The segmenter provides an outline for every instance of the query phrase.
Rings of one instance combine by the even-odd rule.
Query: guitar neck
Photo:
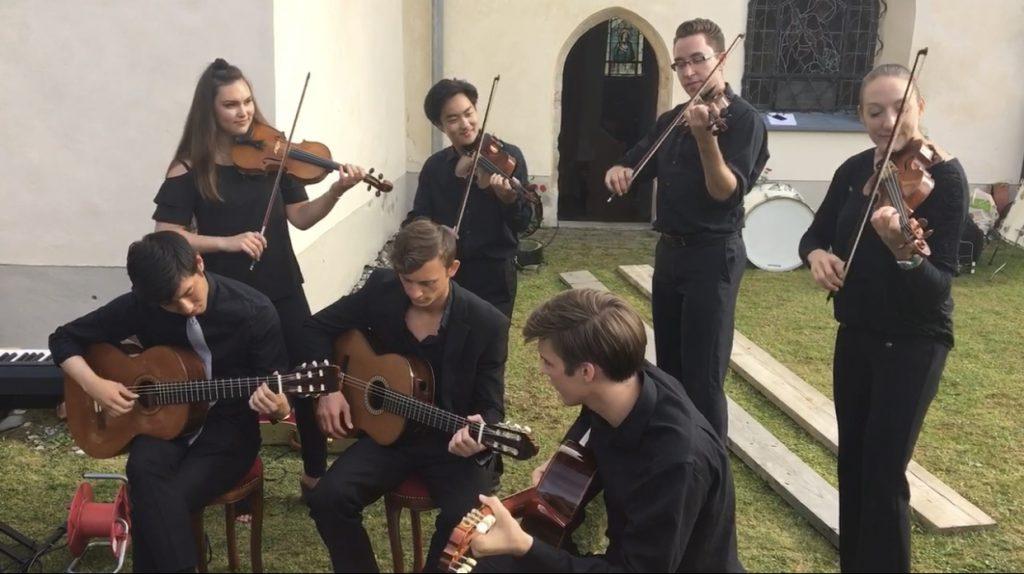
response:
[[[471,421],[465,418],[414,398],[400,393],[392,393],[384,398],[384,410],[399,415],[429,427],[451,434],[466,426],[470,426],[470,434],[475,438],[479,435],[484,424]]]
[[[138,392],[144,397],[148,397],[151,403],[161,405],[196,403],[249,397],[262,383],[267,383],[272,389],[276,389],[278,381],[289,382],[301,379],[300,375],[290,374],[259,377],[229,378],[192,381],[162,382],[142,387]]]

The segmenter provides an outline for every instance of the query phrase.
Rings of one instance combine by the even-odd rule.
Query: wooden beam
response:
[[[735,402],[727,398],[728,404],[729,428],[728,445],[730,449],[832,544],[839,546],[838,492]],[[562,281],[571,288],[592,288],[604,291],[609,291],[601,282],[588,271],[577,271],[560,274]],[[653,329],[645,323],[647,338],[646,359],[652,363],[656,363]]]
[[[733,369],[815,438],[834,453],[838,451],[838,433],[834,402],[805,381],[736,330],[730,364]],[[980,509],[912,460],[908,465],[907,476],[911,494],[911,507],[924,526],[933,531],[950,532],[979,529],[994,526],[996,522]],[[654,270],[650,265],[619,266],[619,272],[632,284],[650,298]]]

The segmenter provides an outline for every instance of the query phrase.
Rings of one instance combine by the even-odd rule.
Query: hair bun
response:
[[[229,69],[230,65],[227,61],[222,58],[218,58],[211,64],[211,68],[215,70],[224,70]]]

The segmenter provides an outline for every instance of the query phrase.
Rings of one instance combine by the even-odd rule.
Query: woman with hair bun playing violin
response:
[[[219,58],[208,66],[199,78],[181,139],[164,182],[154,200],[157,206],[153,216],[157,230],[172,230],[182,234],[203,257],[209,270],[251,285],[271,299],[279,315],[290,362],[297,363],[303,324],[311,313],[302,285],[303,278],[290,241],[288,223],[304,230],[313,226],[329,213],[343,193],[363,179],[364,173],[359,166],[343,165],[337,180],[326,193],[311,201],[302,185],[286,174],[281,179],[280,192],[275,195],[264,235],[260,230],[270,201],[276,173],[249,175],[241,173],[232,162],[232,148],[236,137],[248,134],[254,122],[267,124],[258,108],[249,82],[238,68]],[[310,399],[296,399],[295,404],[297,424],[301,438],[304,472],[300,482],[303,492],[311,489],[326,470],[326,438],[319,432],[315,418],[315,402]]]
[[[908,68],[893,63],[876,67],[863,80],[858,114],[875,146],[848,159],[837,169],[825,199],[800,244],[800,256],[809,264],[815,283],[834,294],[834,314],[839,324],[834,353],[834,395],[839,435],[838,469],[840,500],[840,562],[842,571],[910,571],[909,489],[905,473],[928,406],[935,396],[948,352],[953,345],[951,281],[957,265],[958,244],[967,212],[967,179],[960,163],[923,136],[920,123],[925,104]],[[894,164],[920,147],[918,162],[903,162],[897,179],[884,170],[879,186],[877,170],[891,138]],[[876,186],[901,204],[868,202]],[[925,199],[910,211],[902,198],[923,193]],[[916,175],[921,184],[907,182]],[[902,118],[897,121],[904,98]]]

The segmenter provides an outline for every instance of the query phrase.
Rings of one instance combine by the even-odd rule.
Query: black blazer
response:
[[[440,394],[434,398],[437,406],[463,416],[480,413],[488,423],[504,421],[504,371],[507,354],[509,320],[490,304],[452,281],[452,301],[445,334]],[[405,315],[410,303],[395,272],[389,269],[376,269],[360,290],[344,297],[312,316],[305,324],[303,361],[317,360],[333,356],[333,342],[338,335],[352,328],[361,329],[375,339],[377,353],[415,354],[405,323]]]

